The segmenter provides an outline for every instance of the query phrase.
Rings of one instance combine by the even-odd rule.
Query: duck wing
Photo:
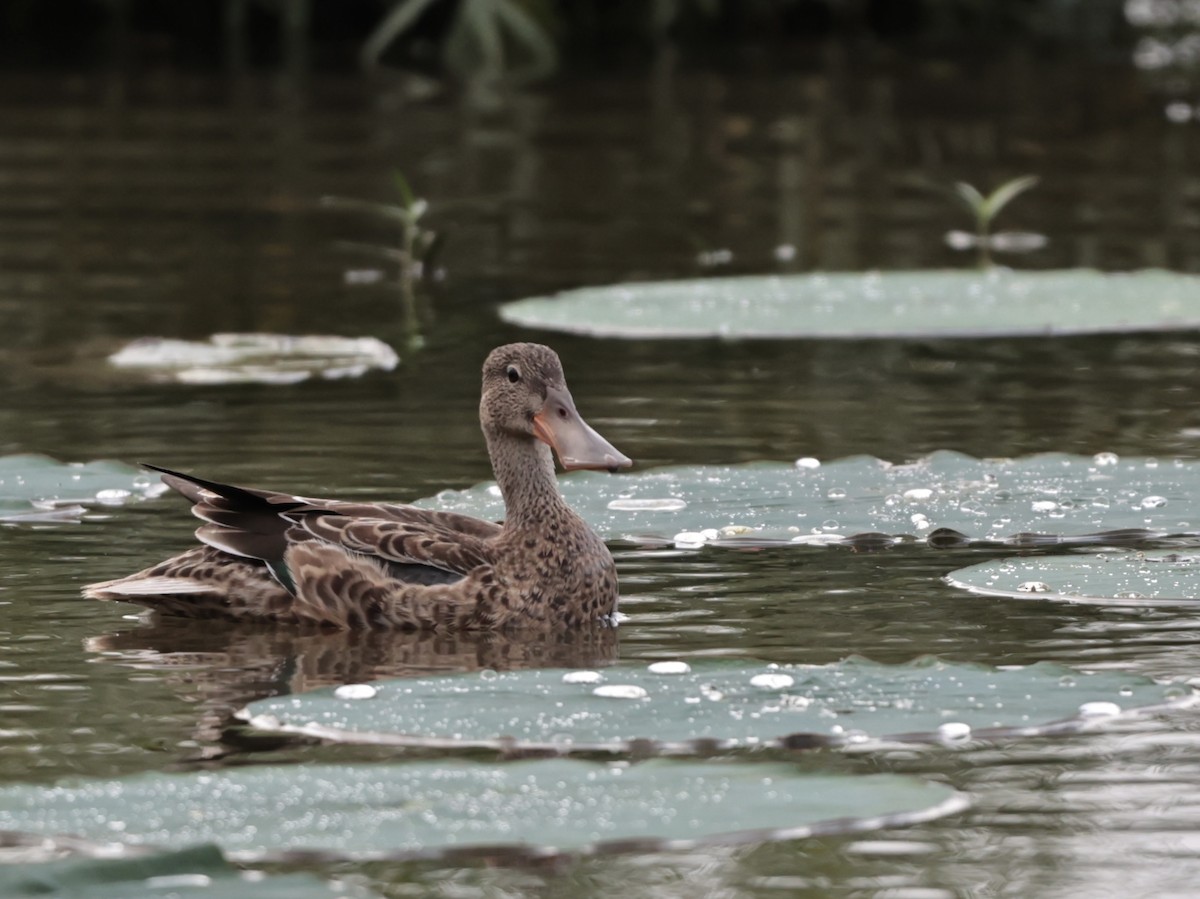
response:
[[[284,557],[290,545],[317,540],[349,553],[376,559],[393,579],[408,584],[451,584],[491,556],[484,541],[500,532],[499,525],[455,513],[445,513],[398,504],[373,504],[309,498],[290,494],[229,485],[150,465],[144,466],[160,473],[164,483],[193,502],[193,514],[205,522],[195,533],[200,542],[235,556],[263,561],[278,582],[294,594],[295,584]]]

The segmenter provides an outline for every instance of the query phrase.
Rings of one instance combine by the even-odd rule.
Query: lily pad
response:
[[[946,576],[946,581],[953,586],[983,595],[1029,599],[1044,599],[1106,605],[1200,605],[1200,555],[1160,551],[1155,552],[1119,553],[1111,552],[1077,555],[996,560],[957,570]]]
[[[846,746],[865,748],[895,742],[954,742],[973,735],[983,738],[1079,731],[1120,714],[1122,709],[1191,701],[1192,691],[1117,672],[1082,673],[1047,663],[999,670],[927,659],[897,667],[854,658],[823,666],[753,664],[710,660],[608,668],[598,671],[537,670],[470,673],[385,681],[257,701],[238,714],[255,729],[361,744],[553,752],[660,752],[672,754],[761,747]]]
[[[233,896],[248,899],[364,899],[378,894],[344,884],[333,886],[304,873],[274,876],[249,875],[227,861],[216,846],[204,845],[172,852],[154,853],[127,858],[71,858],[35,864],[0,865],[0,894],[6,897],[43,896],[97,899],[161,899],[168,896],[180,899]]]
[[[0,521],[27,522],[79,518],[85,511],[85,506],[110,506],[121,505],[131,500],[161,495],[167,489],[157,479],[138,469],[119,462],[104,460],[81,463],[62,463],[46,456],[34,454],[15,454],[0,457]]]
[[[789,764],[653,761],[633,765],[552,759],[501,764],[431,761],[396,764],[332,764],[241,767],[184,774],[151,773],[120,780],[81,780],[52,786],[14,785],[0,788],[0,829],[48,835],[64,833],[140,846],[180,847],[200,842],[216,842],[230,858],[243,861],[269,861],[303,857],[390,859],[436,856],[448,852],[514,850],[542,854],[685,848],[702,843],[758,842],[873,829],[917,822],[961,810],[966,800],[948,787],[901,776],[806,773]]]
[[[142,338],[131,343],[109,357],[109,363],[115,367],[142,372],[155,381],[206,384],[252,383],[286,385],[317,377],[332,379],[360,376],[372,370],[393,370],[400,361],[392,348],[374,337],[353,338],[315,335],[296,336],[264,333],[222,333],[198,342],[161,338]]]
[[[559,480],[564,497],[606,538],[670,542],[685,548],[711,544],[856,544],[868,548],[885,546],[899,537],[947,545],[970,542],[1021,545],[1056,543],[1121,543],[1200,533],[1200,462],[1118,457],[1110,452],[1088,456],[1048,453],[1013,459],[976,459],[956,452],[940,451],[902,466],[862,455],[825,463],[805,458],[793,463],[753,463],[741,465],[672,467],[617,475],[578,471]],[[489,482],[464,491],[445,491],[418,504],[497,520],[505,510],[498,489]]]
[[[551,297],[529,298],[504,305],[499,312],[505,321],[522,326],[606,337],[637,338],[770,338],[977,337],[1200,329],[1200,277],[1159,270],[1111,274],[1093,270],[1019,271],[997,268],[987,270],[938,270],[733,277],[638,283],[570,290]]]

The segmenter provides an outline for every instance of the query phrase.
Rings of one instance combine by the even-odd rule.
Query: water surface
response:
[[[525,332],[497,322],[498,302],[586,284],[719,273],[964,265],[941,235],[965,224],[958,209],[912,180],[997,182],[1032,170],[1044,183],[1010,207],[1004,223],[1049,234],[1048,248],[1015,261],[1022,266],[1170,267],[1195,271],[1200,261],[1192,204],[1200,131],[1164,119],[1161,96],[1126,63],[1042,63],[1020,55],[980,63],[892,64],[830,56],[794,60],[784,73],[672,70],[583,79],[486,104],[450,90],[420,99],[403,83],[327,76],[300,84],[159,72],[145,78],[0,76],[0,453],[42,452],[64,460],[145,460],[237,482],[349,497],[413,499],[490,476],[476,419],[479,362],[496,343],[541,338],[559,350],[583,415],[641,466],[870,454],[899,462],[942,448],[988,457],[1051,451],[1195,458],[1200,443],[1195,334],[968,341],[611,341]],[[1099,608],[968,596],[942,583],[944,573],[990,557],[985,552],[908,546],[875,555],[811,548],[661,551],[617,544],[626,621],[613,641],[515,645],[503,640],[303,636],[267,630],[139,619],[134,608],[79,600],[81,584],[119,575],[186,546],[194,522],[176,497],[97,511],[80,523],[0,528],[0,780],[25,781],[159,769],[242,751],[219,740],[229,710],[253,698],[332,683],[410,672],[718,655],[821,664],[856,654],[891,663],[928,655],[992,665],[1051,661],[1187,680],[1200,662],[1200,613],[1186,608]],[[556,872],[430,864],[371,868],[371,883],[395,895],[423,888],[458,894],[964,896],[1186,896],[1200,875],[1200,748],[1194,715],[1179,714],[1124,734],[880,759],[875,768],[919,773],[969,791],[977,805],[967,815],[875,837],[589,860]],[[196,338],[230,329],[377,335],[397,345],[398,369],[351,381],[217,387],[148,384],[104,367],[105,355],[138,335]],[[398,167],[431,203],[430,224],[446,233],[445,278],[428,288],[420,348],[409,346],[396,290],[347,283],[376,263],[338,244],[390,238],[379,224],[318,207],[324,194],[388,199],[391,169]]]

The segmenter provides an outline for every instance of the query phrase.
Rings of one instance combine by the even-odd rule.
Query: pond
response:
[[[577,287],[711,275],[968,267],[973,259],[946,246],[945,232],[970,226],[962,210],[918,182],[997,184],[1030,171],[1042,181],[1004,212],[1003,225],[1048,235],[1045,248],[1000,259],[1022,268],[1200,269],[1195,202],[1200,130],[1164,117],[1164,96],[1125,60],[1050,62],[1019,54],[984,60],[896,64],[826,51],[771,72],[747,62],[723,72],[666,65],[648,74],[570,78],[526,94],[477,96],[404,79],[221,77],[162,70],[144,78],[0,75],[0,457],[31,452],[66,461],[145,461],[236,483],[348,498],[414,501],[491,478],[477,421],[479,364],[495,344],[534,338],[558,350],[581,413],[636,464],[611,483],[663,467],[820,460],[826,470],[855,455],[905,464],[944,450],[981,460],[1054,453],[1191,465],[1200,453],[1195,332],[964,339],[609,339],[523,328],[500,320],[499,304]],[[177,496],[90,504],[81,517],[13,522],[0,528],[0,785],[197,770],[228,776],[257,760],[369,763],[385,749],[255,739],[230,727],[246,703],[340,684],[442,673],[688,662],[832,666],[857,656],[875,665],[1035,666],[1190,684],[1200,662],[1200,603],[1094,603],[966,591],[946,579],[953,571],[1017,556],[1013,545],[935,546],[913,539],[874,553],[817,544],[679,545],[608,535],[621,572],[623,623],[601,644],[527,645],[499,639],[324,635],[140,617],[137,607],[81,600],[80,586],[130,572],[187,546],[195,523]],[[1200,877],[1200,748],[1194,711],[1177,710],[1086,732],[873,752],[786,755],[783,765],[845,777],[909,776],[965,794],[971,808],[897,829],[738,845],[660,847],[546,863],[453,858],[363,865],[349,872],[359,886],[383,894],[525,895],[1102,896],[1185,894]],[[200,340],[220,331],[377,336],[397,349],[399,363],[353,377],[277,383],[176,383],[107,364],[108,355],[141,336]],[[395,239],[376,219],[320,204],[324,195],[392,202],[396,169],[429,201],[428,224],[446,237],[437,275],[419,286],[414,330],[388,267],[360,247]],[[1185,551],[1190,538],[1123,548]],[[315,860],[300,871],[347,874]]]

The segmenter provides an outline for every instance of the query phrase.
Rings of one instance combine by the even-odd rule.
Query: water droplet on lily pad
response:
[[[1026,581],[1017,586],[1017,591],[1025,593],[1049,593],[1054,591],[1048,584],[1038,581]]]
[[[338,686],[334,691],[334,695],[339,699],[352,700],[361,700],[374,698],[378,692],[376,688],[368,684],[357,683]]]
[[[1115,716],[1121,714],[1121,708],[1117,703],[1106,701],[1092,701],[1081,704],[1078,713],[1080,717],[1087,718],[1095,718]]]
[[[647,669],[651,674],[666,675],[677,675],[689,673],[692,667],[685,662],[671,660],[673,661],[662,661],[651,663]]]
[[[688,507],[686,501],[676,498],[619,498],[609,502],[606,508],[616,511],[679,511]]]
[[[593,691],[593,695],[604,698],[635,700],[648,698],[647,690],[637,685],[627,684],[610,684],[596,687]]]
[[[947,722],[939,725],[936,732],[939,739],[946,742],[955,742],[965,740],[971,736],[972,728],[968,724],[960,722]]]
[[[793,686],[795,682],[793,677],[787,674],[781,673],[763,673],[752,676],[750,680],[751,685],[760,689],[767,690],[780,690]]]

